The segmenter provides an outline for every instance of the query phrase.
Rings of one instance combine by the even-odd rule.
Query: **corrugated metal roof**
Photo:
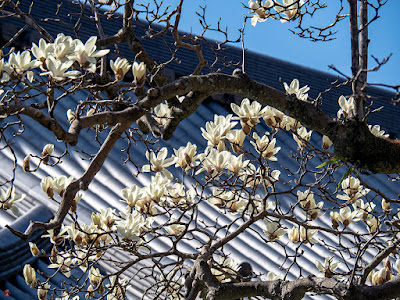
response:
[[[18,206],[23,214],[41,203],[54,212],[58,205],[48,200],[40,188],[40,180],[45,176],[64,175],[78,177],[87,169],[88,162],[81,159],[78,152],[70,151],[70,156],[66,157],[63,163],[54,167],[42,166],[36,173],[28,174],[22,172],[20,165],[24,157],[29,153],[38,154],[46,143],[56,143],[56,154],[62,153],[64,145],[56,142],[55,137],[28,118],[24,118],[26,131],[14,146],[19,165],[15,183],[18,190],[27,194],[27,199]],[[119,141],[99,173],[98,173],[78,206],[78,216],[84,222],[90,222],[91,212],[110,207],[123,210],[125,205],[119,201],[122,189],[133,184],[148,185],[149,177],[143,175],[136,177],[132,175],[133,167],[124,167],[119,149],[123,147],[124,141]],[[246,62],[249,76],[277,88],[282,88],[278,78],[289,83],[293,78],[298,78],[301,84],[308,84],[311,88],[311,95],[328,87],[334,76],[254,53],[248,52]],[[243,233],[225,248],[226,252],[239,261],[249,261],[257,273],[264,273],[271,271],[282,273],[279,269],[284,262],[284,249],[277,244],[264,242],[256,233],[262,234],[263,224],[256,224],[253,231]],[[172,149],[185,145],[189,141],[206,147],[199,129],[216,114],[226,115],[230,112],[218,103],[209,102],[199,108],[197,112],[181,123],[171,141],[158,141],[157,147],[168,147],[170,154]],[[332,254],[320,245],[305,245],[303,257],[298,258],[298,262],[304,269],[307,274],[317,272],[314,262],[315,258],[321,260]],[[232,217],[228,215],[223,215],[213,206],[203,203],[201,207],[199,217],[209,224],[218,219],[222,223],[227,223]],[[189,74],[193,69],[193,64],[196,60],[194,54],[186,50],[180,50],[182,59],[180,64],[173,64],[169,66],[179,74]],[[55,113],[56,117],[65,120],[62,127],[67,128],[68,124],[65,115],[66,110],[80,99],[84,99],[87,95],[81,91],[73,96],[69,96],[57,106]],[[389,128],[400,135],[400,126],[393,117],[394,112],[399,117],[398,109],[389,111],[385,108],[376,116],[385,129]],[[159,62],[169,60],[169,51],[156,40],[142,43]],[[296,146],[289,134],[278,141],[282,148],[279,154],[280,159],[285,160],[289,167],[297,167],[287,158]],[[13,166],[11,152],[0,151],[0,179],[8,178]],[[77,147],[88,153],[96,153],[99,145],[95,141],[92,133],[82,135]],[[12,287],[15,291],[14,298],[19,299],[29,293],[22,277],[18,275],[14,281],[6,281],[6,288]],[[338,89],[325,98],[323,107],[332,114],[337,112],[337,98],[342,94],[349,94],[348,90]],[[394,197],[400,192],[383,176],[373,176],[374,185],[384,192]],[[140,281],[133,279],[129,299],[137,299],[145,289],[150,287],[152,283],[146,277]],[[57,1],[36,1],[33,10],[33,15],[41,19],[43,13],[54,11]],[[85,39],[96,31],[92,22],[84,18],[81,30],[82,38]],[[135,148],[136,162],[145,163],[145,147],[139,143]],[[227,47],[224,54],[231,59],[241,59],[241,50]],[[119,27],[119,20],[107,20],[107,28],[110,34],[117,31]],[[60,31],[59,24],[49,22],[43,25],[54,35]],[[0,225],[10,224],[14,217],[3,212],[0,216]],[[64,2],[59,15],[73,10],[71,3]],[[147,276],[140,272],[136,275],[140,266],[128,270],[131,276]],[[330,224],[329,214],[325,214],[318,222],[322,224]],[[299,271],[294,268],[289,274],[288,279],[296,279]],[[321,235],[321,239],[336,240],[335,236],[327,234]],[[160,249],[164,249],[167,245],[160,241],[153,247]],[[295,249],[294,245],[289,243],[285,250],[294,253]],[[195,245],[186,244],[187,251],[195,251]],[[386,91],[372,89],[377,94],[386,96]],[[46,269],[45,262],[38,262],[38,267],[42,270]],[[121,260],[125,255],[118,252],[112,255]],[[319,143],[320,137],[314,134],[312,142]],[[352,230],[361,230],[365,229],[351,225]],[[106,269],[113,270],[114,266],[102,265]],[[371,258],[374,253],[367,253],[365,259]],[[138,26],[138,37],[144,34]],[[22,8],[30,1],[22,0]],[[18,290],[25,294],[18,295]],[[212,55],[206,50],[206,55]],[[282,243],[288,243],[285,238]],[[173,175],[179,176],[178,172]]]

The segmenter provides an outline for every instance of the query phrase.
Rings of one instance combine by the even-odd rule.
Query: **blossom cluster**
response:
[[[252,26],[256,26],[257,22],[265,22],[268,18],[272,18],[277,19],[279,13],[279,20],[283,23],[296,19],[298,17],[300,9],[306,2],[303,0],[283,0],[282,3],[275,0],[266,0],[263,5],[262,0],[249,0],[248,7],[253,11],[254,15],[251,20]],[[272,13],[271,11],[272,7],[276,13]]]
[[[35,73],[31,70],[38,68],[41,70],[40,75],[49,77],[53,82],[59,82],[68,79],[74,79],[81,75],[82,70],[94,73],[97,68],[97,59],[108,54],[110,50],[106,49],[97,50],[96,44],[97,40],[97,36],[92,36],[84,43],[79,39],[74,39],[61,33],[59,33],[53,43],[46,42],[43,38],[39,40],[38,44],[33,43],[30,50],[11,52],[8,56],[8,60],[0,59],[0,82],[4,82],[12,80],[22,80],[26,77],[29,82],[33,82]],[[135,82],[137,86],[143,86],[146,72],[146,66],[143,62],[141,63],[134,62],[133,67],[126,59],[118,57],[115,61],[110,61],[111,68],[114,73],[116,80],[122,80],[131,67]],[[81,70],[77,70],[76,63]]]

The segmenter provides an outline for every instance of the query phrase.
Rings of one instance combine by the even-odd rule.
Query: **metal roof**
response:
[[[60,154],[63,150],[64,145],[57,142],[53,135],[39,126],[29,118],[24,118],[26,132],[15,140],[14,150],[18,160],[17,174],[15,184],[18,192],[27,193],[26,200],[18,205],[26,222],[32,215],[49,218],[48,211],[56,212],[57,205],[49,200],[40,187],[40,180],[45,176],[64,175],[78,177],[86,170],[88,164],[87,160],[82,160],[78,152],[71,151],[62,164],[52,167],[43,165],[36,173],[24,173],[21,168],[22,159],[29,153],[38,154],[46,143],[56,144],[55,153]],[[78,206],[78,214],[81,221],[90,222],[90,213],[109,207],[123,210],[125,205],[121,202],[121,189],[136,183],[141,186],[147,185],[150,177],[142,175],[136,177],[132,175],[133,167],[124,167],[119,149],[123,147],[123,141],[119,141],[102,168],[89,187]],[[282,88],[279,79],[288,82],[297,77],[301,84],[308,84],[311,88],[311,96],[329,86],[329,82],[335,79],[335,76],[251,52],[246,53],[246,68],[250,77],[277,88]],[[278,274],[283,274],[279,269],[284,259],[283,248],[273,243],[265,243],[252,231],[242,234],[226,247],[225,251],[238,261],[249,261],[257,273],[272,271]],[[171,140],[157,142],[157,147],[168,147],[169,153],[190,141],[205,147],[200,128],[216,114],[226,115],[231,112],[217,102],[207,102],[200,107],[197,112],[181,123]],[[22,277],[11,271],[1,277],[2,271],[16,262],[22,268],[25,263],[29,263],[26,244],[16,244],[7,238],[2,239],[2,234],[7,234],[3,229],[0,233],[0,247],[6,251],[25,251],[21,261],[0,260],[0,289],[11,288],[15,299],[29,298],[31,294]],[[306,273],[318,272],[313,262],[317,259],[322,260],[332,254],[320,245],[305,245],[305,252],[299,260]],[[390,129],[396,134],[400,134],[400,124],[396,122],[400,114],[398,108],[385,109],[371,117],[371,121],[381,124],[384,129]],[[133,280],[128,299],[137,299],[146,288],[151,287],[152,282],[147,279],[145,273],[137,273],[139,266],[128,271],[131,276],[136,276]],[[189,74],[194,68],[193,64],[196,60],[195,54],[181,48],[179,52],[181,63],[168,65],[179,75]],[[169,51],[160,40],[143,41],[144,46],[157,61],[162,62],[168,60],[170,56]],[[66,110],[80,99],[86,98],[85,92],[78,92],[73,96],[69,96],[58,104],[54,116],[65,121],[62,126],[67,129],[68,123],[65,116]],[[227,223],[231,217],[220,213],[218,209],[204,202],[201,207],[199,217],[210,223],[218,218],[221,223]],[[35,1],[32,11],[33,16],[39,20],[55,10],[58,1]],[[342,94],[350,94],[349,90],[341,88],[330,93],[324,97],[323,108],[333,115],[337,112],[337,98]],[[8,178],[13,167],[12,154],[8,151],[0,151],[0,180]],[[77,147],[88,153],[96,153],[99,148],[92,133],[82,134]],[[279,154],[279,160],[285,160],[297,146],[289,134],[278,141],[282,148]],[[384,176],[375,176],[371,181],[382,191],[394,196],[400,192],[398,187],[396,191]],[[80,34],[83,40],[96,33],[94,23],[87,19],[82,19],[83,25],[80,29]],[[9,213],[0,211],[0,226],[22,221]],[[54,36],[61,30],[71,35],[56,22],[42,22],[43,26]],[[223,54],[231,60],[240,60],[242,50],[228,46]],[[113,34],[119,29],[120,20],[109,19],[106,24],[107,34]],[[145,147],[139,144],[136,149],[136,162],[145,162]],[[60,8],[60,15],[73,12],[76,7],[66,0]],[[391,96],[384,90],[370,89],[377,95]],[[318,222],[330,224],[329,214],[325,214]],[[42,271],[46,270],[46,263],[38,260],[37,267]],[[293,269],[287,279],[295,279],[298,275],[298,270]],[[22,0],[20,8],[24,10],[30,1]],[[206,58],[211,60],[213,53],[205,48]],[[154,247],[160,249],[168,246],[159,241]],[[320,143],[320,136],[313,134],[313,143]],[[321,234],[321,238],[335,240],[335,236]],[[263,225],[257,224],[253,229],[262,233]],[[137,25],[137,35],[142,36],[146,33]],[[188,251],[195,251],[195,245],[186,244]],[[49,209],[43,215],[36,213],[43,210],[43,205]],[[286,251],[295,251],[293,245],[289,243]],[[104,269],[113,270],[115,266],[103,265]],[[352,230],[365,230],[362,228],[351,225]],[[124,255],[117,252],[114,256],[123,259]],[[129,57],[127,50],[121,44],[121,49]],[[4,22],[0,18],[0,25],[4,31]],[[287,160],[288,167],[297,167]],[[71,16],[64,20],[70,22],[75,16]],[[367,253],[365,258],[372,257],[374,253]]]

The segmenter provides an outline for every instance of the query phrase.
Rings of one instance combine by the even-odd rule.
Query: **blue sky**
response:
[[[344,73],[350,75],[350,43],[348,19],[342,21],[336,36],[336,40],[328,42],[312,42],[292,34],[288,29],[294,26],[290,23],[283,24],[278,21],[271,19],[252,27],[249,19],[246,25],[245,42],[245,48],[252,51],[320,70],[337,74],[327,67],[333,65]],[[393,53],[388,63],[377,72],[369,72],[369,82],[373,83],[400,84],[400,37],[399,33],[400,21],[398,13],[400,9],[400,0],[390,0],[381,11],[381,17],[371,25],[369,31],[371,43],[369,53],[380,59]],[[249,11],[243,8],[242,1],[234,0],[186,0],[184,4],[184,10],[180,29],[189,32],[198,33],[202,30],[194,11],[201,5],[207,5],[206,14],[208,22],[214,24],[221,18],[223,27],[228,27],[233,39],[239,35],[237,29],[243,26],[243,14],[249,15]],[[327,1],[328,7],[309,20],[318,24],[327,24],[332,21],[337,10],[338,0],[334,1]],[[224,39],[220,34],[210,33],[207,37],[219,40]],[[373,62],[370,58],[370,68]]]

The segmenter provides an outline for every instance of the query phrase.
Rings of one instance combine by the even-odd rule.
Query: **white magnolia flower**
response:
[[[340,118],[343,116],[345,118],[349,118],[354,117],[355,109],[355,102],[353,97],[349,97],[347,100],[343,95],[339,97],[338,104],[339,102],[340,109],[337,114],[337,117]]]
[[[64,175],[62,175],[53,179],[53,187],[54,191],[58,193],[60,197],[63,197],[65,190],[74,179],[73,176],[67,177]]]
[[[31,250],[32,255],[36,257],[38,256],[40,252],[36,244],[32,242],[29,242],[30,252]]]
[[[92,266],[89,271],[88,276],[90,283],[95,287],[97,287],[101,282],[103,277],[99,269]]]
[[[46,64],[47,68],[49,71],[41,73],[40,75],[46,75],[50,76],[53,80],[58,82],[66,79],[69,78],[73,79],[80,75],[80,72],[75,70],[76,71],[67,71],[72,65],[74,63],[72,60],[68,60],[64,62],[60,60],[55,59],[53,56],[49,56],[46,60]]]
[[[375,233],[380,229],[381,225],[376,217],[370,217],[370,218],[366,220],[367,228],[370,233],[373,234]]]
[[[338,195],[336,196],[337,198],[342,200],[347,201],[350,203],[354,203],[358,198],[366,196],[366,194],[368,194],[370,190],[366,188],[365,188],[360,184],[360,180],[358,178],[351,176],[348,177],[342,181],[341,185],[342,189],[345,194]]]
[[[160,104],[154,107],[154,114],[156,115],[155,120],[161,125],[166,125],[171,117],[172,112],[171,110],[166,103],[160,103]]]
[[[235,155],[231,155],[230,159],[227,162],[226,168],[230,171],[236,176],[240,176],[241,174],[246,173],[246,169],[248,165],[250,162],[250,160],[244,160],[243,162],[243,154],[240,155],[236,157]]]
[[[36,285],[36,272],[34,268],[29,264],[26,264],[23,269],[23,273],[24,277],[25,280],[27,285],[29,285],[33,287]]]
[[[50,157],[52,154],[54,150],[54,145],[52,144],[49,144],[45,145],[41,154],[42,156],[42,160],[46,165],[49,161]]]
[[[21,201],[25,198],[26,194],[17,194],[16,195],[14,186],[10,186],[6,191],[1,188],[0,189],[0,209],[2,209],[6,210],[10,209],[13,214],[17,216],[21,216],[20,215],[19,209],[14,205],[17,203]]]
[[[41,68],[43,71],[47,68],[45,62],[49,55],[53,55],[54,53],[54,44],[52,43],[47,43],[42,37],[39,41],[38,45],[37,46],[34,42],[32,45],[31,49],[32,53],[36,58],[38,60],[42,63]]]
[[[230,276],[228,275],[233,275],[237,274],[236,269],[237,271],[237,263],[234,259],[227,257],[220,257],[219,263],[218,265],[218,269],[214,268],[211,268],[211,271],[214,276],[221,282],[229,282],[230,280]]]
[[[244,98],[246,99],[243,99],[240,106],[237,105],[233,103],[231,103],[231,107],[232,111],[239,117],[233,117],[232,120],[240,120],[241,124],[244,129],[246,125],[251,128],[257,124],[259,123],[259,119],[261,118],[263,114],[266,109],[262,108],[261,104],[256,101],[253,101],[250,105],[250,101],[248,98]]]
[[[31,56],[30,52],[26,50],[21,53],[20,51],[11,53],[8,62],[4,66],[4,71],[6,71],[11,78],[14,76],[22,76],[26,74],[29,81],[32,82],[34,74],[32,71],[28,71],[39,66],[42,63],[36,60],[31,60]]]
[[[116,80],[120,81],[123,80],[124,77],[131,67],[127,59],[118,57],[115,62],[112,59],[110,62],[110,66],[114,73]]]
[[[37,292],[38,298],[39,300],[43,300],[47,299],[46,297],[47,293],[50,289],[51,288],[50,284],[46,283],[44,284],[43,285],[39,287]]]
[[[270,241],[273,241],[280,238],[281,237],[285,234],[287,230],[281,227],[281,225],[277,222],[273,222],[267,221],[269,220],[265,218],[263,219],[266,226],[266,230],[263,230],[264,234],[267,236]]]
[[[318,230],[316,229],[306,229],[305,227],[301,226],[300,227],[299,232],[301,241],[302,241],[305,243],[317,243],[317,239],[316,241],[313,237],[317,234],[318,234]]]
[[[277,159],[274,154],[277,154],[281,148],[282,147],[275,147],[276,141],[274,137],[271,141],[267,135],[262,136],[262,138],[259,137],[257,133],[253,132],[253,137],[254,141],[250,141],[250,142],[255,148],[257,152],[261,154],[264,158],[273,161],[277,161]]]
[[[259,1],[250,0],[248,4],[249,8],[251,8],[254,14],[254,15],[251,20],[251,22],[252,26],[256,26],[257,22],[265,22],[270,15],[270,14],[271,13],[267,12],[267,9],[271,8],[274,4],[272,0],[266,0],[264,4],[263,4],[261,8],[258,2]]]
[[[181,234],[186,228],[186,226],[182,224],[174,223],[176,224],[172,224],[166,227],[165,229],[169,234],[174,235],[176,236]],[[174,219],[172,219],[171,222],[172,223],[176,222],[176,220]]]
[[[320,261],[316,260],[315,263],[315,264],[320,272],[321,272],[320,276],[330,278],[335,277],[335,270],[339,267],[340,263],[341,262],[333,262],[333,256],[331,257],[326,257],[324,262],[323,265]]]
[[[379,125],[373,125],[375,126],[369,125],[368,125],[370,132],[377,137],[381,137],[388,138],[389,136],[389,134],[385,134],[385,131],[381,129]]]
[[[282,121],[285,115],[280,111],[270,106],[266,106],[264,111],[263,112],[263,118],[267,126],[274,128],[278,128],[282,127],[281,124]]]
[[[300,100],[305,101],[308,99],[308,95],[307,93],[310,89],[307,85],[302,87],[303,88],[299,88],[299,83],[298,79],[294,79],[291,83],[289,87],[285,81],[284,83],[284,87],[288,95],[296,95],[296,98]]]
[[[167,148],[165,147],[164,147],[158,152],[157,156],[154,152],[150,151],[152,152],[147,151],[146,153],[146,157],[148,160],[150,164],[148,165],[144,165],[142,168],[142,172],[162,172],[168,179],[172,180],[173,176],[166,168],[170,166],[175,163],[176,159],[175,157],[167,158],[168,152]]]
[[[275,3],[274,9],[279,13],[283,14],[285,15],[281,17],[281,22],[283,23],[296,18],[298,14],[300,9],[304,4],[304,0],[283,0],[283,1],[282,5],[276,4]]]
[[[133,212],[127,215],[125,221],[121,221],[117,223],[117,233],[123,238],[131,241],[140,243],[141,239],[141,234],[151,226],[153,219],[151,218],[146,218],[137,211],[135,209]]]
[[[323,206],[323,202],[321,200],[317,205],[315,202],[313,193],[309,191],[301,192],[302,191],[297,191],[297,196],[301,207],[305,212],[308,217],[312,220],[314,220],[318,217],[324,214],[321,210]]]
[[[196,191],[194,189],[186,190],[185,184],[177,183],[172,186],[168,188],[167,192],[168,194],[168,198],[173,205],[179,205],[186,206],[192,203],[196,195]]]
[[[172,157],[174,157],[176,162],[175,166],[177,167],[181,167],[184,171],[186,171],[192,167],[194,167],[198,165],[198,160],[196,156],[197,150],[197,145],[194,144],[194,146],[191,142],[187,142],[189,143],[184,147],[180,147],[178,150],[174,149],[175,155]]]
[[[358,215],[358,211],[354,210],[355,211],[351,211],[350,207],[346,206],[347,207],[342,208],[339,210],[338,221],[342,223],[343,224],[345,228],[350,224],[354,222],[358,222],[359,220],[357,216]]]
[[[300,241],[300,234],[298,226],[294,226],[289,230],[288,235],[289,240],[293,243],[299,243]]]
[[[96,45],[97,37],[93,36],[87,40],[84,45],[79,39],[74,40],[75,49],[73,54],[67,57],[70,59],[75,59],[81,66],[91,72],[96,72],[96,58],[104,56],[109,53],[109,49],[105,49],[96,51]]]
[[[285,277],[281,274],[276,275],[274,272],[270,271],[270,273],[269,271],[265,277],[264,274],[261,278],[262,281],[266,281],[283,280],[284,278]]]
[[[101,221],[107,228],[111,228],[113,225],[115,221],[115,217],[116,213],[115,214],[115,209],[108,208],[105,210],[100,210],[100,214],[99,216]]]
[[[140,64],[136,62],[134,62],[132,67],[132,71],[136,85],[140,87],[143,86],[145,80],[146,70],[146,66],[143,61]]]
[[[42,177],[41,183],[41,187],[43,191],[47,194],[49,198],[53,198],[54,196],[54,180],[51,176],[47,176],[43,178]]]
[[[4,67],[4,59],[2,59],[4,58],[0,59],[0,82],[8,81],[9,79],[9,75],[5,72]],[[0,90],[0,96],[4,91],[5,90]]]
[[[308,130],[304,127],[302,126],[297,129],[297,134],[294,134],[293,132],[293,138],[296,142],[298,145],[299,149],[303,149],[305,145],[310,139],[313,131],[312,130],[306,131]]]
[[[62,274],[68,278],[71,276],[71,267],[69,266],[73,265],[73,261],[71,257],[64,258],[62,253],[59,253],[56,258],[56,262],[49,265],[48,264],[48,268],[54,268],[59,269],[62,273]]]
[[[369,273],[367,278],[368,278],[372,285],[380,285],[390,280],[392,277],[390,269],[386,266],[383,267],[383,268],[376,272],[373,270]]]
[[[132,185],[129,189],[128,187],[126,188],[121,190],[122,195],[124,199],[120,201],[125,202],[133,209],[136,205],[136,202],[144,197],[144,191],[136,185]]]
[[[225,138],[228,132],[235,126],[236,126],[237,122],[231,122],[232,118],[233,120],[231,113],[225,117],[216,115],[214,117],[214,121],[210,121],[206,123],[205,128],[201,128],[202,136],[208,141],[207,145],[211,147],[217,147],[218,150],[221,151],[225,150]]]
[[[76,114],[72,109],[68,109],[67,114],[67,118],[70,123],[72,123],[76,118]]]
[[[323,135],[322,142],[322,147],[324,150],[328,150],[333,143],[327,136]]]
[[[208,148],[205,153],[200,156],[202,169],[201,167],[196,173],[197,174],[201,173],[204,169],[210,176],[216,176],[226,168],[228,160],[230,159],[232,155],[230,152],[226,151],[219,151],[216,149],[212,148]]]
[[[64,61],[68,60],[67,56],[71,55],[74,53],[75,49],[75,43],[71,36],[66,36],[62,33],[59,33],[56,38],[54,42],[54,57],[59,60]]]
[[[376,205],[374,203],[370,202],[363,203],[365,202],[361,199],[357,199],[352,205],[355,211],[356,209],[357,211],[357,218],[358,218],[363,221],[365,221],[372,216],[371,215],[371,214]]]
[[[385,211],[389,211],[391,210],[390,203],[391,202],[388,202],[384,199],[382,199],[381,204],[383,210]]]
[[[56,233],[55,233],[54,229],[51,229],[47,230],[47,234],[42,235],[41,237],[44,238],[49,238],[51,243],[55,245],[60,245],[64,240],[67,236],[63,234],[67,232],[68,228],[67,226],[62,225],[60,232]]]
[[[246,137],[246,135],[244,131],[242,130],[232,130],[228,131],[225,137],[230,143],[232,147],[233,150],[236,154],[240,152],[243,146],[244,141]]]

